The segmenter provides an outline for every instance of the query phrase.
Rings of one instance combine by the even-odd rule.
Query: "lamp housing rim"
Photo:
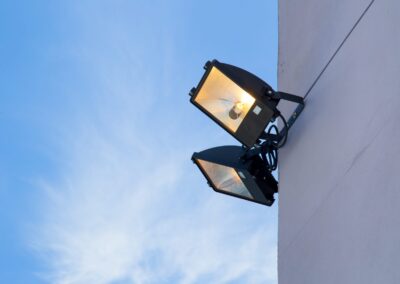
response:
[[[246,150],[242,147],[238,146],[220,146],[193,153],[191,158],[206,179],[209,186],[216,192],[228,195],[271,207],[275,200],[273,194],[278,192],[278,183],[270,172],[264,172],[264,176],[266,174],[269,181],[274,183],[275,188],[270,187],[268,188],[261,188],[265,185],[259,176],[255,176],[249,171],[255,166],[259,167],[259,163],[263,163],[259,156],[252,157],[252,159],[245,159]],[[220,189],[215,185],[206,171],[199,162],[200,160],[231,168],[235,170],[242,182],[253,197],[251,198]],[[257,165],[254,164],[257,158],[261,161],[257,161]],[[242,174],[238,174],[239,170]]]
[[[207,62],[204,67],[205,71],[201,79],[196,87],[191,89],[190,93],[190,102],[194,105],[221,127],[241,143],[248,148],[252,147],[262,135],[269,123],[279,115],[279,112],[277,108],[280,99],[275,97],[276,91],[268,84],[257,76],[243,69],[236,66],[220,62],[215,59]],[[196,102],[196,98],[214,66],[216,68],[233,82],[254,98],[255,102],[252,108],[254,108],[257,102],[261,103],[270,110],[269,119],[259,126],[257,133],[253,138],[247,139],[237,133],[239,131],[233,131],[200,104]],[[248,116],[247,114],[241,124],[243,124]]]

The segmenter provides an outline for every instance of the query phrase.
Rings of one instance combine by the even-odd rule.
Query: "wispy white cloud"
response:
[[[98,39],[92,39],[73,49],[70,56],[79,63],[92,80],[92,99],[76,111],[57,137],[59,162],[59,179],[51,181],[42,176],[41,187],[43,191],[40,222],[31,232],[31,243],[35,250],[49,265],[43,276],[52,283],[67,284],[78,283],[229,283],[237,281],[243,283],[276,283],[276,240],[274,222],[259,214],[268,214],[258,206],[237,207],[237,203],[224,202],[225,199],[206,194],[205,184],[198,184],[196,169],[189,163],[188,150],[181,142],[178,148],[170,143],[170,139],[184,140],[184,136],[179,134],[181,127],[173,115],[176,111],[172,103],[161,108],[157,99],[160,88],[167,89],[171,86],[152,86],[152,68],[146,65],[135,50],[135,42],[119,27],[107,27],[105,50],[93,48],[99,44]],[[166,85],[169,79],[157,78]],[[166,71],[173,66],[160,66]],[[164,59],[165,64],[171,64],[172,60]],[[151,52],[161,48],[156,44]],[[113,52],[104,54],[108,48]],[[168,49],[172,49],[170,39]]]
[[[43,223],[39,226],[35,245],[50,265],[49,276],[52,283],[110,283],[123,279],[128,283],[159,283],[174,276],[182,283],[199,283],[205,276],[209,283],[225,283],[244,278],[246,283],[265,283],[276,278],[276,255],[274,231],[269,223],[259,223],[260,217],[248,210],[239,211],[234,206],[212,197],[201,200],[201,195],[192,203],[180,190],[195,190],[183,183],[183,171],[196,171],[192,166],[189,170],[185,163],[187,158],[163,145],[163,156],[150,150],[157,145],[147,144],[148,150],[137,150],[137,141],[116,142],[111,133],[97,133],[85,131],[78,138],[75,158],[70,161],[70,169],[63,173],[63,180],[51,185],[46,185],[46,198],[43,202]],[[121,133],[127,130],[119,129]]]
[[[125,163],[121,149],[119,165],[109,165],[114,162],[107,158],[88,163],[86,169],[82,169],[82,160],[77,174],[66,174],[67,181],[47,189],[50,193],[44,213],[47,217],[40,228],[40,240],[36,244],[51,266],[51,283],[110,283],[122,279],[127,279],[127,283],[160,283],[176,274],[180,283],[197,283],[204,277],[208,277],[210,283],[227,283],[236,279],[247,279],[246,283],[265,283],[276,278],[276,259],[275,242],[271,228],[263,224],[247,227],[255,216],[241,216],[241,212],[234,212],[235,207],[224,204],[220,200],[207,199],[191,207],[174,209],[174,199],[178,199],[183,186],[178,186],[179,177],[182,173],[182,165],[179,161],[175,162],[162,161],[162,165],[147,169],[148,173],[137,172],[137,160]],[[159,157],[146,157],[154,161],[159,161]]]

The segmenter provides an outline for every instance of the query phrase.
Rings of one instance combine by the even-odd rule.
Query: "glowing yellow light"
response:
[[[251,106],[254,102],[254,98],[247,93],[245,92],[244,91],[241,95],[240,100],[243,105],[246,105],[251,104]]]
[[[229,129],[234,132],[238,129],[243,120],[255,102],[254,98],[214,66],[210,72],[198,93],[195,99],[196,102],[204,108],[212,115],[222,123]]]
[[[240,110],[243,110],[245,106],[246,105],[242,102],[238,102],[238,104],[237,102],[235,106]]]

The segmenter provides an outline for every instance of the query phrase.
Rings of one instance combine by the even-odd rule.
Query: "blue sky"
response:
[[[0,283],[261,283],[276,283],[277,205],[270,208],[213,193],[190,160],[192,152],[220,145],[238,143],[189,103],[188,90],[197,83],[203,73],[202,64],[213,58],[248,69],[276,87],[277,39],[277,1],[93,1],[5,1],[0,2],[0,131]]]

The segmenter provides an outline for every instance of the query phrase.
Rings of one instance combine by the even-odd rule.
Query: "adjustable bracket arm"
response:
[[[304,100],[303,97],[298,96],[291,94],[283,92],[275,92],[272,96],[272,98],[277,99],[281,99],[289,101],[300,104],[304,104]]]
[[[280,143],[287,135],[288,130],[289,130],[296,120],[304,108],[305,105],[303,97],[298,96],[291,94],[283,92],[274,92],[270,91],[266,94],[270,99],[280,100],[282,99],[288,101],[299,104],[298,105],[295,110],[290,117],[286,122],[284,121],[286,125],[279,134],[273,134],[265,132],[259,137],[268,141],[274,141]],[[275,109],[276,113],[276,116],[280,116],[283,120],[283,117],[277,109]]]
[[[297,108],[295,110],[287,121],[287,130],[289,130],[296,120],[304,108],[305,104],[304,99],[303,97],[293,95],[288,93],[282,92],[277,92],[272,96],[276,98],[282,99],[293,102],[298,104]]]

